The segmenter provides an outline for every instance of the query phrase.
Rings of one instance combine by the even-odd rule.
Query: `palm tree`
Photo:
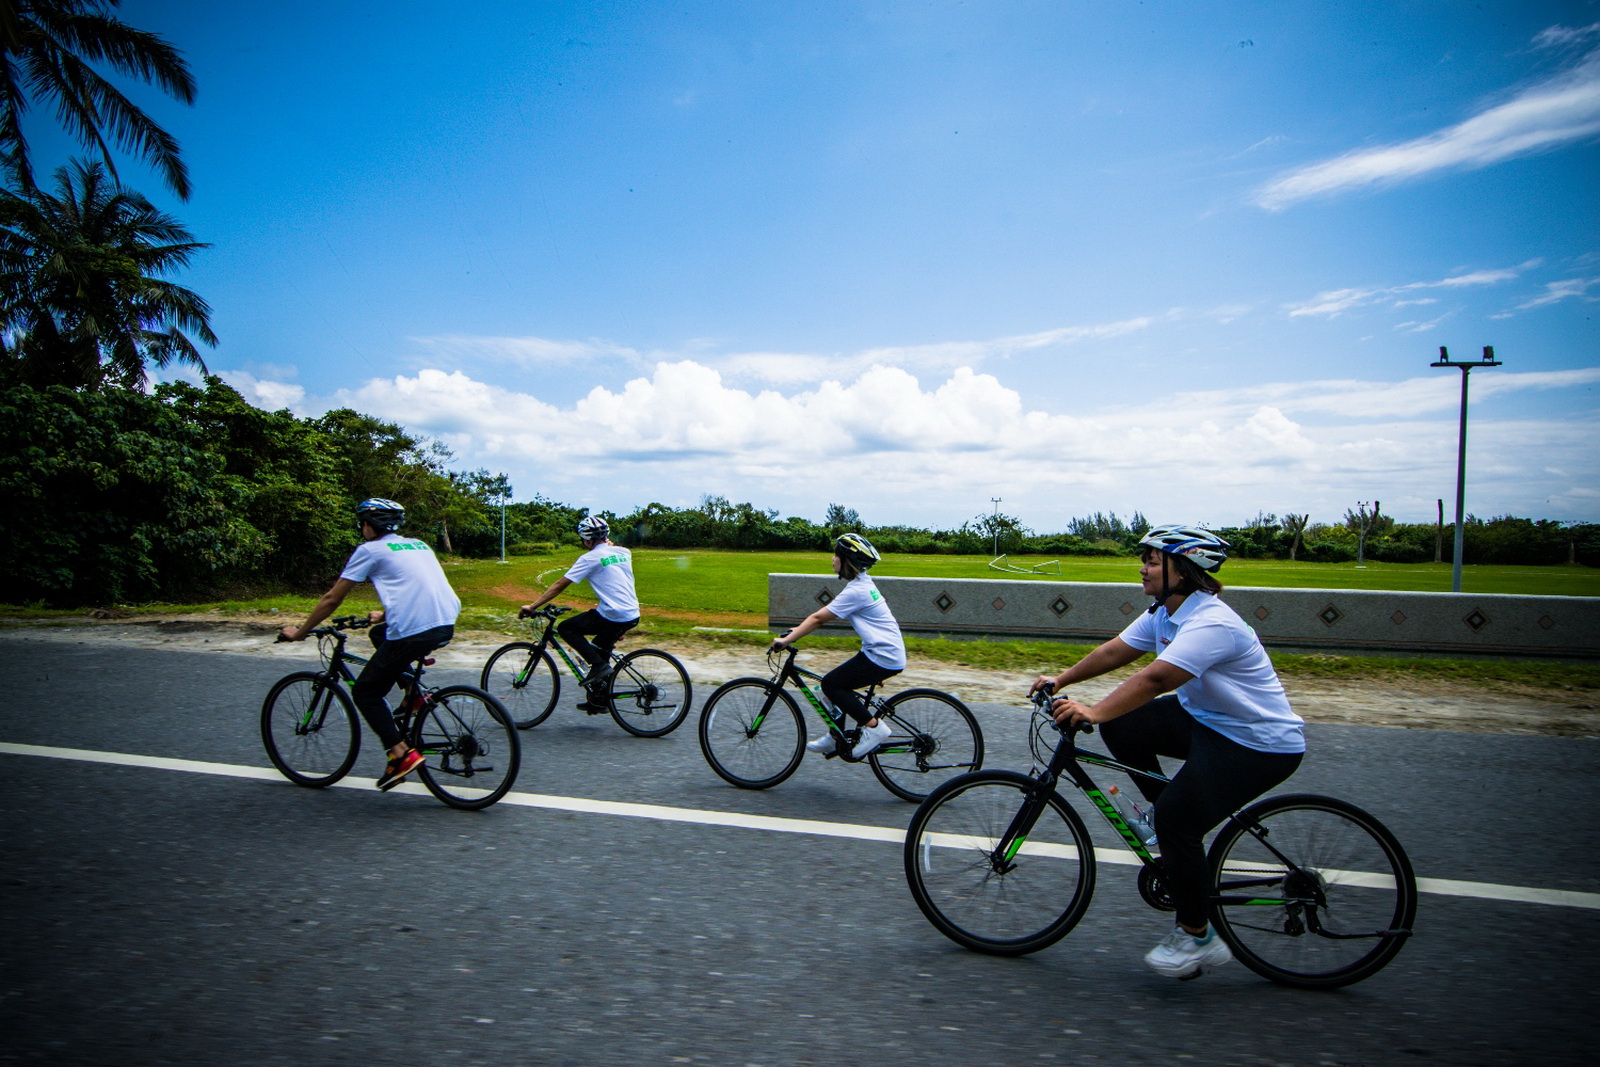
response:
[[[77,161],[55,172],[57,196],[35,190],[26,196],[0,189],[0,366],[25,382],[64,384],[74,388],[142,387],[147,364],[191,363],[205,372],[205,365],[187,332],[211,347],[218,343],[209,325],[210,306],[195,293],[158,276],[186,266],[195,251],[208,246],[194,241],[180,222],[156,210],[144,197],[111,181],[100,164]]]
[[[177,141],[89,65],[102,62],[118,73],[152,83],[182,103],[193,103],[196,86],[181,53],[158,35],[130,27],[110,14],[122,0],[0,0],[0,164],[18,189],[25,193],[36,187],[21,119],[33,101],[53,103],[60,124],[87,148],[96,151],[113,177],[117,177],[106,138],[155,166],[176,195],[186,200],[191,193],[187,170],[179,158]]]

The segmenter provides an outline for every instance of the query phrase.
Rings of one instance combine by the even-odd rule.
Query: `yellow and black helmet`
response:
[[[837,538],[834,545],[835,554],[851,562],[860,570],[866,570],[881,559],[881,555],[865,537],[857,533],[847,532]]]

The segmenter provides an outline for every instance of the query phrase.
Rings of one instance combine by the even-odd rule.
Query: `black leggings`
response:
[[[1177,920],[1188,927],[1201,928],[1208,922],[1209,883],[1203,836],[1235,811],[1292,776],[1304,753],[1270,753],[1251,749],[1227,738],[1192,718],[1173,694],[1159,698],[1099,727],[1104,742],[1114,758],[1132,767],[1160,772],[1159,755],[1186,760],[1169,784],[1134,778],[1141,792],[1154,803],[1154,824],[1160,847],[1164,878],[1176,907]]]
[[[430,629],[408,637],[387,639],[387,625],[378,625],[369,632],[376,651],[356,678],[352,688],[352,696],[358,709],[386,749],[392,748],[403,740],[385,698],[409,665],[450,641],[453,636],[453,626],[448,625]]]
[[[625,622],[615,622],[607,619],[594,608],[560,621],[557,625],[558,634],[596,671],[604,669],[617,642],[623,635],[638,624],[638,618]],[[594,637],[592,642],[587,638]]]
[[[863,653],[858,653],[825,675],[820,682],[823,693],[836,708],[845,712],[860,725],[865,726],[873,716],[866,708],[857,691],[879,683],[899,673],[899,669],[886,669],[874,663]]]

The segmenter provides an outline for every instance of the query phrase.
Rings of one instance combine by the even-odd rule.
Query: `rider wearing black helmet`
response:
[[[859,740],[850,755],[858,760],[880,747],[893,731],[868,712],[856,691],[901,673],[907,663],[903,640],[898,624],[866,571],[882,557],[866,538],[858,533],[847,532],[836,539],[831,563],[836,574],[847,583],[839,595],[772,643],[773,650],[784,648],[823,625],[837,619],[847,620],[862,640],[862,651],[821,678],[823,694],[862,727]],[[825,756],[835,751],[838,742],[831,731],[807,743],[807,749]]]
[[[351,695],[361,713],[386,748],[390,757],[377,787],[390,790],[424,761],[403,739],[385,699],[408,665],[449,641],[461,606],[430,547],[419,539],[402,537],[397,533],[404,521],[404,507],[390,499],[370,498],[357,505],[356,514],[364,543],[355,549],[340,576],[300,627],[284,626],[280,632],[283,639],[298,641],[333,613],[360,582],[372,581],[384,610],[369,613],[374,626],[370,634],[376,650],[355,681]]]
[[[1114,757],[1132,767],[1160,772],[1160,755],[1187,761],[1166,786],[1137,778],[1138,787],[1154,805],[1154,825],[1160,847],[1163,877],[1176,907],[1177,926],[1144,959],[1157,973],[1187,979],[1232,959],[1230,951],[1208,926],[1208,892],[1203,836],[1230,814],[1291,776],[1304,753],[1303,721],[1293,711],[1259,637],[1217,596],[1223,588],[1214,575],[1227,557],[1228,542],[1208,531],[1194,526],[1170,525],[1153,528],[1142,539],[1141,583],[1154,603],[1121,633],[1057,676],[1037,678],[1032,691],[1048,685],[1054,692],[1130,664],[1149,651],[1158,656],[1092,706],[1061,695],[1052,706],[1057,722],[1099,724],[1102,739]]]

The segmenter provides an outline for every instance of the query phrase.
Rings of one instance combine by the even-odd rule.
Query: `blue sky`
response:
[[[873,522],[948,527],[999,507],[1040,532],[1097,509],[1220,525],[1290,509],[1332,522],[1361,500],[1413,522],[1453,509],[1459,372],[1429,368],[1441,344],[1463,359],[1492,344],[1505,366],[1472,374],[1468,510],[1573,520],[1600,520],[1600,307],[1600,5],[1592,3],[547,3],[489,0],[452,10],[410,2],[229,4],[125,0],[122,16],[183,48],[200,84],[194,108],[136,93],[180,140],[197,192],[179,206],[135,163],[121,174],[214,245],[183,278],[214,305],[212,367],[257,403],[307,414],[350,405],[445,442],[461,467],[508,472],[519,500],[534,495],[621,513],[652,500],[684,507],[711,493],[815,520],[835,501]]]

